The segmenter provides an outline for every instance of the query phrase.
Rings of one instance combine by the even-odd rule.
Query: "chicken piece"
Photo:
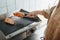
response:
[[[12,14],[15,16],[20,17],[24,17],[26,15],[22,12],[16,12]]]
[[[14,24],[14,20],[10,18],[7,17],[4,21],[5,22],[13,25]]]

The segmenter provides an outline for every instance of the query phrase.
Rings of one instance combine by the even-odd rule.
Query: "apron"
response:
[[[50,17],[47,27],[45,34],[45,40],[60,40],[60,31],[59,33],[60,27],[60,7],[59,3],[60,5],[60,0],[59,1],[58,5],[54,8],[54,9]]]

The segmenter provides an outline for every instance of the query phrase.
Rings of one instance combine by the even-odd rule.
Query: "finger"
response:
[[[34,16],[29,16],[29,18],[34,18]]]

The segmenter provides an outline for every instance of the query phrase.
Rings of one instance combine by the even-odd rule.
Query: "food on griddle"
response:
[[[15,16],[20,17],[24,17],[26,15],[22,12],[16,12],[12,14]]]
[[[5,18],[4,22],[10,24],[14,25],[12,24],[14,24],[14,20],[13,19],[6,17],[8,18]]]

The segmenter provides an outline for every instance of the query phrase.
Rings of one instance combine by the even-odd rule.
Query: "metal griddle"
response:
[[[0,30],[6,35],[8,35],[9,34],[22,28],[29,25],[30,24],[34,22],[34,20],[30,19],[32,20],[29,19],[29,18],[21,18],[19,22],[20,22],[20,23],[13,25],[8,24],[3,21],[0,21]],[[35,20],[35,22],[36,21],[38,20]]]
[[[6,36],[14,32],[19,30],[20,29],[25,27],[33,23],[34,22],[38,22],[40,20],[36,19],[34,19],[27,17],[23,17],[25,18],[22,18],[17,22],[18,24],[11,25],[4,22],[4,20],[1,20],[0,23],[0,29],[4,34]]]

